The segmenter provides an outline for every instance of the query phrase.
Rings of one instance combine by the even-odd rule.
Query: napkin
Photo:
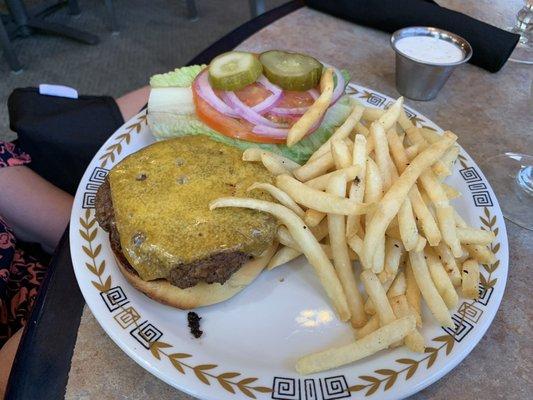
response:
[[[473,55],[469,62],[491,72],[497,72],[502,68],[518,42],[520,36],[495,27],[461,13],[442,7],[430,0],[306,0],[307,6],[357,24],[366,26],[391,33],[402,28],[412,26],[432,26],[452,32],[466,39],[473,48]]]

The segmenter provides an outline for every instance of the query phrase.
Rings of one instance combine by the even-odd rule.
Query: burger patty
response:
[[[189,263],[179,263],[171,270],[167,279],[171,284],[183,289],[194,286],[200,282],[224,284],[243,264],[252,258],[252,255],[237,251],[227,251],[225,252],[213,253],[202,259]],[[109,234],[111,247],[121,263],[132,272],[136,273],[134,269],[123,254],[120,239],[119,233],[116,226],[110,186],[108,179],[106,179],[97,192],[95,205],[96,211],[96,218],[101,227]]]

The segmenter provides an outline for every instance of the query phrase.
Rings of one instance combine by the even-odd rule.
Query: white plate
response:
[[[497,312],[505,287],[508,265],[508,243],[503,217],[492,189],[472,159],[462,150],[452,176],[446,181],[464,194],[453,203],[469,224],[494,231],[497,239],[492,246],[499,260],[495,265],[483,266],[479,301],[461,299],[453,315],[456,326],[454,330],[440,328],[428,311],[424,310],[426,322],[423,333],[429,347],[426,354],[415,354],[403,348],[381,352],[360,362],[323,373],[300,377],[294,369],[295,360],[300,356],[326,347],[348,343],[354,338],[349,326],[338,321],[315,276],[303,257],[270,272],[264,271],[260,277],[242,292],[224,303],[200,309],[201,327],[205,333],[200,339],[194,339],[188,331],[186,313],[151,300],[133,288],[123,277],[118,269],[109,244],[108,235],[98,225],[94,218],[95,193],[110,168],[126,156],[154,142],[146,123],[145,113],[140,113],[111,136],[93,159],[78,188],[71,217],[70,232],[71,253],[78,283],[89,307],[107,334],[134,360],[145,369],[174,387],[202,399],[244,399],[249,398],[295,400],[325,400],[349,398],[399,399],[415,393],[439,379],[463,360],[483,336]],[[367,105],[384,108],[392,101],[389,97],[356,85],[350,85],[348,92]],[[441,131],[435,124],[411,109],[405,109],[415,123]]]

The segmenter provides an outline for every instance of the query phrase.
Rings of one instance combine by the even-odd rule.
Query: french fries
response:
[[[322,175],[310,180],[306,181],[305,184],[310,187],[319,190],[325,190],[329,181],[332,176],[339,174],[345,176],[346,180],[349,181],[353,180],[361,174],[360,166],[356,165],[355,166],[351,166],[341,170],[333,171],[329,173]]]
[[[366,316],[363,307],[363,299],[358,289],[356,280],[352,265],[350,260],[348,248],[346,241],[345,222],[345,216],[331,213],[327,215],[328,220],[330,244],[333,255],[334,266],[345,292],[351,314],[352,327],[357,328],[363,326],[366,322]],[[336,176],[331,179],[327,189],[328,193],[341,197],[344,197],[346,193],[346,182],[342,176]]]
[[[325,113],[330,105],[333,93],[334,84],[333,77],[333,71],[331,68],[327,68],[322,75],[320,83],[321,93],[317,100],[311,105],[305,113],[289,130],[287,138],[287,146],[290,147],[299,142],[322,117]]]
[[[441,326],[450,327],[454,326],[451,316],[442,298],[438,292],[431,278],[423,252],[410,251],[409,254],[410,264],[418,287],[431,312]]]
[[[348,117],[345,121],[321,147],[311,156],[309,160],[313,160],[329,151],[329,147],[331,142],[335,140],[343,140],[348,137],[358,124],[363,114],[364,107],[357,103]]]
[[[300,167],[300,165],[292,160],[278,154],[272,153],[268,151],[257,148],[249,148],[244,151],[242,157],[243,161],[262,162],[262,156],[266,154],[275,159],[280,165],[282,167],[290,171]]]
[[[284,192],[273,185],[266,183],[258,183],[256,182],[247,189],[247,191],[256,190],[256,189],[263,190],[269,193],[273,197],[281,204],[287,207],[297,214],[301,218],[305,218],[305,213],[301,207],[288,195]]]
[[[370,128],[370,133],[375,145],[375,160],[379,170],[383,183],[384,188],[387,189],[390,187],[392,181],[391,160],[389,152],[388,142],[387,142],[385,130],[382,124],[378,121],[373,123]]]
[[[388,225],[398,211],[401,205],[407,196],[411,188],[420,175],[428,168],[456,141],[457,137],[452,134],[447,134],[439,141],[432,145],[418,155],[404,171],[383,197],[374,213],[367,229],[364,241],[363,258],[363,265],[372,265],[376,247],[378,245],[380,238],[384,237],[385,231]]]
[[[350,153],[348,146],[345,141],[341,140],[335,140],[331,142],[331,151],[336,169],[340,169],[349,167],[352,163],[352,157]]]
[[[290,247],[283,246],[280,248],[278,248],[277,252],[273,256],[267,265],[267,270],[271,270],[284,264],[302,255],[301,251],[296,250]]]
[[[376,353],[403,339],[416,328],[415,316],[408,316],[396,320],[378,329],[371,334],[365,336],[348,345],[330,349],[303,357],[296,362],[296,372],[304,375],[323,371],[338,367],[361,359]]]
[[[426,247],[425,255],[426,257],[427,263],[431,277],[439,293],[449,309],[455,308],[458,303],[458,296],[454,286],[453,285],[450,278],[446,272],[442,263],[432,248]]]
[[[337,196],[314,189],[287,175],[279,175],[276,179],[276,186],[291,196],[297,203],[324,213],[340,214],[345,215],[360,214],[364,214],[373,208],[373,205],[361,203],[342,197]]]
[[[479,296],[479,287],[480,275],[479,264],[473,259],[468,259],[463,263],[462,268],[462,288],[463,296],[470,299],[477,299]]]
[[[435,206],[436,210],[437,219],[443,239],[450,248],[454,257],[460,257],[462,253],[461,245],[457,233],[454,216],[454,211],[449,202],[445,192],[431,170],[423,172],[420,177],[420,181],[426,192]]]
[[[391,306],[388,300],[387,295],[377,276],[371,270],[366,270],[361,273],[361,279],[366,290],[375,307],[381,326],[387,325],[396,319]]]
[[[346,322],[350,317],[350,313],[342,286],[336,274],[333,266],[319,244],[315,237],[301,219],[294,212],[287,208],[278,204],[260,200],[227,197],[216,199],[210,203],[210,210],[223,207],[232,207],[249,208],[269,213],[273,215],[286,225],[293,238],[297,241],[299,245],[309,262],[314,268],[326,292],[334,305],[341,320]]]
[[[329,170],[335,166],[335,162],[333,158],[333,154],[329,151],[318,157],[293,171],[295,177],[299,180],[303,182],[307,181],[324,174]]]
[[[400,318],[412,316],[414,317],[414,311],[410,308],[405,295],[399,295],[391,298],[390,302],[396,318]],[[425,341],[423,337],[415,327],[411,332],[407,334],[404,340],[407,347],[412,351],[420,353],[423,353],[425,349]]]
[[[309,227],[313,227],[319,224],[326,216],[326,214],[322,212],[310,208],[305,212],[304,221]]]
[[[303,166],[277,154],[259,149],[247,149],[242,160],[260,162],[275,176],[275,184],[257,182],[247,190],[262,190],[270,194],[279,204],[252,199],[222,198],[212,202],[210,208],[229,207],[244,207],[270,213],[280,221],[275,242],[278,248],[266,267],[271,270],[303,254],[312,266],[340,319],[350,321],[358,339],[350,344],[302,357],[296,364],[297,372],[304,374],[318,372],[358,360],[386,348],[392,348],[403,344],[413,352],[425,352],[425,340],[418,328],[423,328],[422,307],[424,301],[437,322],[443,327],[453,327],[451,312],[459,303],[458,287],[462,289],[463,298],[477,299],[479,295],[480,264],[494,264],[497,260],[491,248],[495,233],[469,226],[449,202],[461,194],[443,181],[452,171],[459,152],[456,135],[448,131],[441,135],[430,129],[415,126],[403,108],[403,97],[398,99],[386,110],[364,107],[356,102],[344,123],[315,152]],[[330,94],[331,72],[328,68],[321,78],[322,95],[292,129],[288,139],[289,146],[301,139],[323,111],[324,103]],[[363,284],[361,290],[357,284],[359,278]]]
[[[457,235],[460,242],[464,244],[483,245],[488,245],[496,238],[493,232],[480,229],[476,229],[467,227],[461,227],[457,229]]]
[[[409,260],[407,260],[405,269],[406,285],[406,298],[410,307],[415,314],[416,319],[418,328],[422,326],[421,300],[421,294],[415,279],[413,270],[412,269]]]
[[[366,155],[367,141],[365,137],[357,133],[354,140],[354,144],[352,158],[352,164],[357,167],[359,167],[360,173],[353,180],[350,189],[349,198],[358,202],[363,202],[366,183],[365,181],[366,167]],[[356,215],[351,215],[347,217],[346,228],[346,235],[348,239],[350,237],[358,232],[362,231],[361,217]]]
[[[449,247],[444,243],[439,243],[439,245],[435,247],[435,249],[447,272],[454,286],[456,287],[461,285],[461,274],[457,265],[457,263]]]

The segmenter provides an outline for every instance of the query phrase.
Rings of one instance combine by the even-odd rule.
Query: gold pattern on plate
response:
[[[187,353],[171,352],[173,345],[160,341],[156,341],[151,344],[150,351],[153,357],[160,361],[163,357],[168,359],[175,369],[183,375],[188,370],[192,371],[197,379],[208,386],[215,381],[225,390],[230,393],[235,394],[237,390],[249,398],[256,398],[256,393],[272,393],[272,388],[254,385],[258,379],[253,377],[243,378],[243,374],[235,372],[214,373],[214,369],[219,367],[215,364],[203,364],[195,366],[183,361],[194,356]],[[440,344],[436,347],[426,347],[424,357],[418,360],[407,358],[401,358],[394,361],[403,367],[397,370],[388,368],[374,370],[374,375],[364,375],[357,377],[364,382],[349,387],[349,392],[356,392],[365,391],[365,397],[373,395],[382,387],[384,391],[391,389],[402,375],[406,381],[413,377],[421,365],[429,370],[434,364],[440,352],[444,350],[443,356],[447,356],[452,352],[455,341],[452,335],[447,334],[431,339]],[[98,229],[95,218],[91,215],[90,210],[86,210],[85,215],[79,219],[82,228],[78,232],[87,245],[82,245],[82,249],[92,262],[85,262],[86,267],[98,279],[90,282],[100,292],[107,292],[112,286],[112,280],[111,275],[104,277],[106,264],[105,259],[98,263],[96,258],[101,254],[102,245],[93,243],[96,237]],[[135,122],[127,127],[127,131],[117,136],[113,144],[107,147],[104,154],[100,158],[100,167],[104,168],[108,162],[114,163],[115,157],[121,154],[124,144],[129,146],[131,139],[131,133],[141,133],[142,125],[146,124],[146,113],[142,113]],[[493,288],[498,278],[490,279],[501,263],[498,259],[493,265],[482,265],[488,276],[480,275],[480,284],[484,289]],[[479,217],[482,224],[481,228],[493,232],[497,237],[499,229],[496,225],[496,216],[492,216],[489,209],[485,207],[483,211],[484,216]],[[360,92],[350,85],[351,93],[363,99],[367,99],[378,95],[368,91]],[[414,124],[433,129],[422,124],[424,120],[415,115],[409,118]],[[458,159],[463,169],[468,167],[466,157],[459,153]],[[501,245],[497,242],[490,245],[490,249],[495,255],[499,252]]]
[[[102,169],[106,166],[109,161],[112,163],[115,161],[115,153],[118,157],[122,151],[122,145],[125,141],[126,146],[130,143],[131,139],[131,135],[134,131],[137,134],[141,132],[142,125],[146,124],[147,116],[146,112],[139,116],[136,122],[132,124],[125,128],[127,131],[121,134],[116,137],[114,143],[106,147],[104,154],[98,159],[101,161],[100,166]]]
[[[360,379],[366,382],[365,384],[358,384],[349,387],[350,392],[356,392],[366,390],[365,396],[369,396],[373,394],[383,385],[384,392],[393,387],[399,377],[405,372],[405,380],[409,380],[416,373],[419,366],[427,360],[426,367],[428,369],[432,367],[438,356],[440,350],[445,349],[446,356],[450,354],[454,345],[454,339],[451,335],[447,334],[431,339],[434,341],[443,343],[438,347],[426,347],[425,352],[426,356],[418,360],[406,358],[397,359],[396,362],[402,365],[406,365],[405,367],[396,371],[392,369],[378,369],[373,372],[383,377],[369,376],[359,376]]]
[[[497,281],[497,278],[491,279],[493,271],[494,273],[500,265],[500,260],[498,260],[493,264],[488,265],[482,264],[484,270],[489,274],[487,278],[482,274],[480,274],[480,282],[482,286],[486,289],[493,288]],[[479,217],[482,224],[481,228],[490,231],[494,233],[496,238],[500,229],[496,225],[496,216],[492,216],[488,208],[484,206],[484,214],[485,218],[481,216]],[[499,252],[501,245],[499,242],[493,243],[490,244],[490,249],[495,256]]]
[[[222,388],[235,395],[236,389],[249,398],[256,399],[255,393],[268,393],[273,392],[271,388],[257,384],[258,378],[252,377],[244,377],[240,372],[225,372],[216,374],[212,370],[219,366],[215,364],[203,364],[194,366],[183,361],[183,359],[191,358],[192,354],[168,352],[174,347],[172,345],[161,341],[154,341],[150,347],[150,352],[157,360],[161,360],[161,356],[167,358],[178,372],[185,374],[187,370],[191,370],[197,379],[206,385],[210,385],[213,381],[218,383]],[[96,261],[101,252],[103,246],[95,241],[99,227],[96,223],[95,217],[91,215],[91,211],[86,209],[84,216],[80,217],[79,221],[83,229],[79,229],[79,233],[85,243],[82,247],[83,252],[90,258],[90,262],[85,263],[86,268],[98,279],[91,281],[92,285],[100,292],[104,293],[110,290],[112,286],[112,279],[110,274],[105,279],[105,272],[106,264],[105,259],[100,262]]]

